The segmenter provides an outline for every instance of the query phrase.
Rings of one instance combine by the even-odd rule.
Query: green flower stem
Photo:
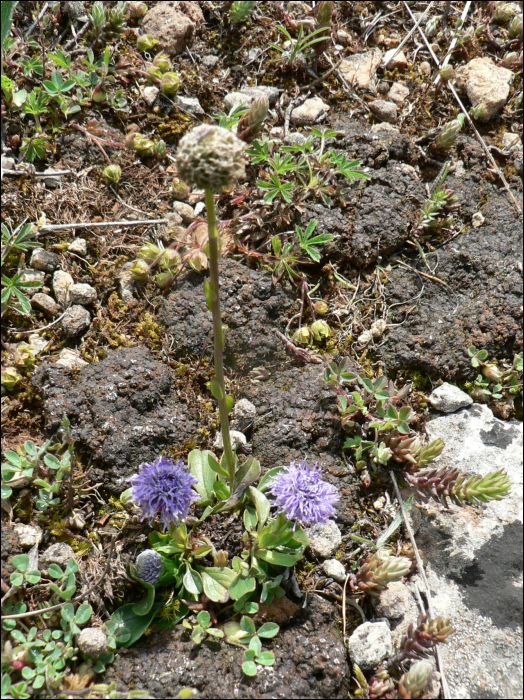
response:
[[[212,293],[211,303],[213,320],[214,340],[214,354],[215,376],[221,390],[221,398],[217,398],[218,403],[224,450],[229,476],[229,486],[232,494],[235,474],[235,460],[231,444],[223,367],[223,355],[224,339],[221,318],[219,291],[219,242],[216,221],[215,203],[213,190],[205,188],[205,200],[208,218],[209,251],[210,271],[210,281]]]

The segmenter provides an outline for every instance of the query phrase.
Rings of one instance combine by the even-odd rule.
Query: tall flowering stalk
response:
[[[177,154],[177,163],[180,177],[187,183],[205,190],[205,200],[208,218],[210,280],[205,282],[206,299],[213,318],[215,378],[211,382],[211,391],[218,403],[225,456],[231,493],[233,491],[235,476],[235,458],[231,444],[224,377],[223,359],[224,339],[222,326],[219,293],[219,240],[216,222],[216,215],[214,194],[228,188],[234,183],[245,176],[243,153],[246,144],[225,128],[214,125],[202,125],[191,130],[180,142]]]

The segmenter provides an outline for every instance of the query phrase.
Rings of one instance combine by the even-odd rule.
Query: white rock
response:
[[[175,101],[178,106],[187,111],[193,114],[198,115],[204,115],[205,112],[197,98],[184,96],[180,95],[181,96],[176,96]]]
[[[377,133],[386,131],[395,132],[399,132],[399,128],[387,122],[381,122],[372,125],[370,131],[373,133]]]
[[[81,652],[93,658],[98,658],[109,650],[107,634],[100,628],[89,628],[84,628],[80,633],[77,640],[78,647]]]
[[[296,124],[301,125],[312,125],[322,116],[330,110],[330,106],[325,103],[319,96],[307,99],[303,104],[292,110],[291,117],[291,121]]]
[[[219,57],[217,56],[211,55],[207,55],[202,58],[202,62],[205,67],[211,68],[215,66],[218,62],[219,61]]]
[[[345,582],[346,576],[346,572],[345,568],[341,562],[336,559],[328,559],[323,562],[322,568],[326,576],[332,578],[339,583],[342,584]]]
[[[86,239],[82,238],[77,238],[68,246],[68,252],[74,253],[80,256],[86,257],[87,253],[87,244]]]
[[[232,428],[243,431],[252,426],[257,414],[257,410],[253,403],[246,399],[240,399],[234,406],[230,415]]]
[[[484,223],[485,219],[482,213],[480,212],[476,212],[472,217],[472,224],[474,228],[478,228],[482,226]]]
[[[16,523],[14,526],[14,530],[18,537],[19,538],[20,546],[24,548],[30,548],[38,544],[42,537],[43,533],[41,529],[37,527],[35,527],[21,523]]]
[[[69,349],[65,348],[60,351],[59,358],[56,362],[57,365],[60,365],[73,370],[78,370],[88,365],[86,361],[82,359],[79,352]]]
[[[62,270],[58,270],[54,273],[53,278],[52,285],[56,300],[64,308],[66,308],[70,302],[70,289],[74,283],[72,276],[68,273]]]
[[[173,202],[173,210],[181,217],[182,221],[186,225],[191,223],[195,218],[195,212],[193,208],[188,204],[184,202],[178,201]]]
[[[383,121],[391,123],[396,123],[398,119],[397,107],[395,103],[379,99],[371,101],[368,105],[371,110],[377,117]]]
[[[348,651],[352,662],[358,665],[361,670],[366,671],[370,671],[377,667],[384,660],[393,655],[393,643],[390,629],[386,621],[378,622],[366,622],[358,626],[351,636],[348,641]]]
[[[381,62],[383,54],[379,49],[376,48],[365,53],[354,54],[341,62],[339,68],[340,74],[347,82],[351,87],[356,87],[376,93],[376,84],[375,73]]]
[[[158,87],[154,86],[146,86],[142,91],[142,96],[147,105],[151,107],[154,103],[160,91]]]
[[[46,349],[50,343],[50,341],[43,338],[37,333],[33,333],[28,336],[27,342],[33,349],[35,355],[38,355]]]
[[[407,58],[401,49],[395,56],[396,48],[391,48],[393,49],[388,50],[384,56],[382,63],[388,69],[392,70],[396,68],[401,69],[407,68],[408,64]]]
[[[506,104],[515,75],[511,70],[498,66],[488,57],[472,59],[467,65],[459,67],[456,71],[456,84],[458,89],[467,93],[472,106],[485,105],[487,114],[486,121],[496,115]]]
[[[336,553],[342,542],[341,532],[334,520],[328,520],[325,524],[313,526],[305,531],[308,537],[310,550],[313,557],[321,559],[329,559]]]
[[[516,521],[522,523],[522,461],[523,423],[516,421],[502,421],[496,418],[488,407],[482,404],[475,404],[452,414],[432,417],[425,425],[430,440],[441,438],[446,445],[439,460],[439,467],[457,468],[467,473],[483,476],[492,471],[505,469],[511,482],[510,494],[500,501],[492,501],[482,508],[482,518],[471,518],[467,508],[456,508],[449,512],[443,512],[439,518],[449,521],[451,539],[446,548],[453,558],[453,551],[459,559],[472,559],[474,551],[484,545],[493,533],[500,536],[504,525]]]
[[[505,132],[502,137],[502,143],[505,150],[509,152],[514,151],[518,151],[522,152],[523,149],[522,138],[520,134],[512,132]]]
[[[120,274],[118,280],[119,293],[121,298],[124,303],[128,304],[134,297],[134,283],[131,274],[128,269],[124,269]],[[128,264],[131,266],[133,263]]]
[[[393,620],[401,618],[407,613],[410,608],[410,594],[406,585],[399,581],[388,583],[387,588],[380,593],[378,602],[376,608],[377,615]]]
[[[238,431],[234,430],[230,430],[230,434],[231,442],[233,450],[236,450],[239,446],[247,444],[247,440],[244,434]],[[213,444],[216,449],[223,450],[223,441],[222,434],[220,431],[216,436]]]
[[[419,68],[420,73],[424,75],[429,76],[430,75],[432,71],[431,65],[428,61],[424,61],[420,63]]]
[[[445,413],[452,413],[464,407],[469,406],[473,403],[473,399],[467,394],[454,385],[445,382],[433,391],[429,397],[429,401],[434,408]]]
[[[70,338],[77,337],[87,331],[91,322],[91,317],[89,311],[80,305],[73,305],[67,309],[61,322],[62,327],[66,336]]]
[[[403,104],[409,95],[409,88],[401,83],[396,82],[392,84],[392,85],[387,95],[388,99],[394,102],[399,105]]]
[[[97,292],[92,286],[86,283],[74,283],[70,289],[70,300],[72,304],[90,305],[97,300]]]

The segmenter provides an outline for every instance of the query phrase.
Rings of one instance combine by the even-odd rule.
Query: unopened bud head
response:
[[[293,342],[302,345],[306,345],[310,342],[311,338],[311,332],[308,326],[303,326],[299,329],[297,329],[293,335]]]
[[[162,269],[167,270],[174,272],[180,267],[180,255],[174,250],[168,247],[163,253],[161,258],[160,265]]]
[[[103,172],[105,177],[108,182],[112,184],[116,184],[119,182],[121,175],[121,170],[120,166],[116,164],[113,164],[106,167]]]
[[[162,73],[166,73],[166,72],[170,71],[171,66],[171,62],[168,55],[164,52],[160,52],[160,53],[156,55],[153,61],[153,66],[157,67]]]
[[[129,271],[130,271],[133,280],[137,282],[142,282],[146,281],[149,275],[149,266],[145,260],[138,259],[134,262]]]
[[[311,331],[315,340],[319,342],[330,337],[331,335],[331,330],[328,324],[323,320],[317,320],[311,327]]]
[[[137,49],[142,52],[150,51],[159,41],[150,35],[146,34],[147,35],[142,35],[138,37],[137,42]]]
[[[321,317],[325,316],[329,312],[329,308],[327,304],[323,301],[318,301],[313,306],[315,314]]]
[[[146,243],[141,249],[138,255],[139,258],[149,263],[153,263],[160,257],[161,251],[159,247],[151,243]]]
[[[186,182],[199,188],[219,192],[229,187],[235,182],[245,177],[245,171],[243,153],[245,144],[227,129],[214,125],[204,125],[194,128],[181,139],[177,153],[177,164],[180,177]]]

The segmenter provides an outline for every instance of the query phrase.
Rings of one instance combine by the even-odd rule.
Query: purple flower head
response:
[[[197,483],[196,479],[184,470],[182,460],[176,463],[165,457],[158,457],[153,464],[142,464],[140,473],[127,479],[132,483],[132,500],[142,511],[142,520],[159,516],[165,528],[168,528],[171,522],[177,523],[187,517],[191,501],[198,499],[199,495],[192,487]]]
[[[269,489],[275,498],[279,512],[284,513],[289,520],[295,520],[304,525],[322,524],[335,514],[334,505],[339,499],[338,489],[321,479],[318,466],[310,467],[303,460],[298,467],[293,461],[288,468],[275,476]]]

